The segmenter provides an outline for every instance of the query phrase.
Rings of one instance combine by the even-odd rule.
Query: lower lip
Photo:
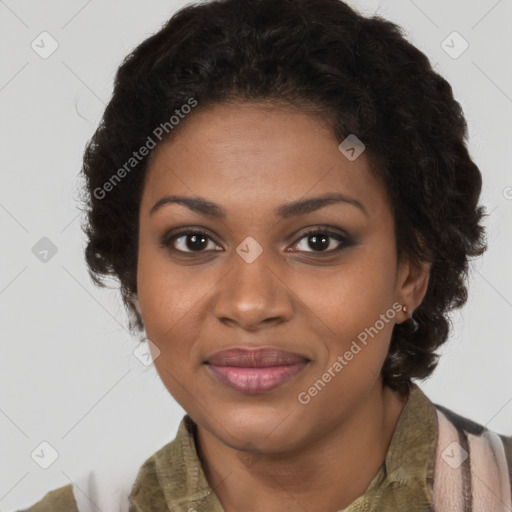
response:
[[[305,360],[304,362],[288,365],[258,368],[250,367],[238,367],[220,366],[209,364],[207,366],[212,374],[225,384],[238,391],[249,394],[256,394],[269,391],[283,384],[303,370],[307,363]]]

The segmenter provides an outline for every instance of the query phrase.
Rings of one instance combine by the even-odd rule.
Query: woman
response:
[[[433,71],[426,56],[404,39],[398,27],[379,18],[364,18],[339,0],[225,0],[186,7],[128,56],[117,73],[113,96],[84,156],[85,200],[88,210],[86,260],[98,286],[109,274],[119,279],[124,302],[131,315],[131,328],[147,335],[157,371],[172,396],[186,411],[175,440],[154,453],[142,466],[129,494],[129,511],[345,511],[511,511],[512,440],[432,403],[412,380],[428,378],[437,364],[437,349],[449,338],[448,312],[466,303],[468,260],[485,252],[484,209],[478,205],[482,176],[466,150],[466,121],[448,83]],[[30,510],[85,510],[71,484],[49,494]]]

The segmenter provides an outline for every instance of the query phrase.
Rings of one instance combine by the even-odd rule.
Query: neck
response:
[[[321,438],[305,442],[303,447],[287,452],[268,454],[257,454],[252,463],[244,464],[240,457],[240,452],[224,444],[216,437],[198,425],[196,442],[200,459],[208,482],[219,498],[226,512],[232,512],[241,510],[254,512],[274,510],[302,511],[307,510],[339,510],[346,507],[364,493],[382,466],[395,428],[406,401],[397,393],[386,387],[378,380],[366,399],[348,419]]]

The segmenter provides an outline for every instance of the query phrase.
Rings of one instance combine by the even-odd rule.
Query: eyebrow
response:
[[[357,207],[368,217],[368,213],[363,204],[357,200],[340,193],[331,193],[326,195],[305,199],[299,200],[279,206],[275,211],[276,215],[282,219],[287,219],[291,217],[307,214],[332,204],[339,203],[345,203]],[[148,214],[152,215],[163,206],[174,203],[181,204],[193,211],[201,214],[216,218],[225,218],[227,214],[226,210],[218,204],[200,197],[196,197],[175,195],[170,195],[162,198],[156,202],[150,210]]]

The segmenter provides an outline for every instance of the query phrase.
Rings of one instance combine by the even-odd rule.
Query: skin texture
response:
[[[318,117],[281,105],[240,102],[218,104],[194,111],[168,140],[151,153],[140,209],[138,269],[138,300],[148,338],[158,347],[159,355],[153,350],[157,370],[166,388],[198,425],[198,450],[206,476],[227,511],[334,511],[347,506],[365,491],[382,464],[405,400],[382,383],[379,372],[386,357],[394,323],[406,321],[408,314],[400,310],[307,405],[299,402],[298,395],[312,386],[349,348],[360,332],[373,325],[396,302],[407,306],[409,313],[420,304],[428,285],[429,267],[397,262],[392,211],[383,185],[370,173],[365,152],[352,163],[338,149],[338,142],[328,124]],[[231,389],[212,376],[203,362],[215,351],[236,347],[272,347],[305,355],[311,361],[297,376],[271,391],[250,395]],[[283,203],[338,192],[362,202],[367,214],[351,204],[338,202],[301,216],[279,219],[273,211]],[[219,204],[228,212],[222,220],[191,211],[183,204],[167,204],[150,215],[151,207],[165,195],[199,196]],[[305,234],[320,224],[339,234],[346,233],[353,242],[346,244],[333,239],[318,249]],[[198,251],[185,234],[162,247],[164,235],[182,230],[200,228],[210,236]],[[250,264],[235,249],[249,236],[256,240],[263,252]]]

